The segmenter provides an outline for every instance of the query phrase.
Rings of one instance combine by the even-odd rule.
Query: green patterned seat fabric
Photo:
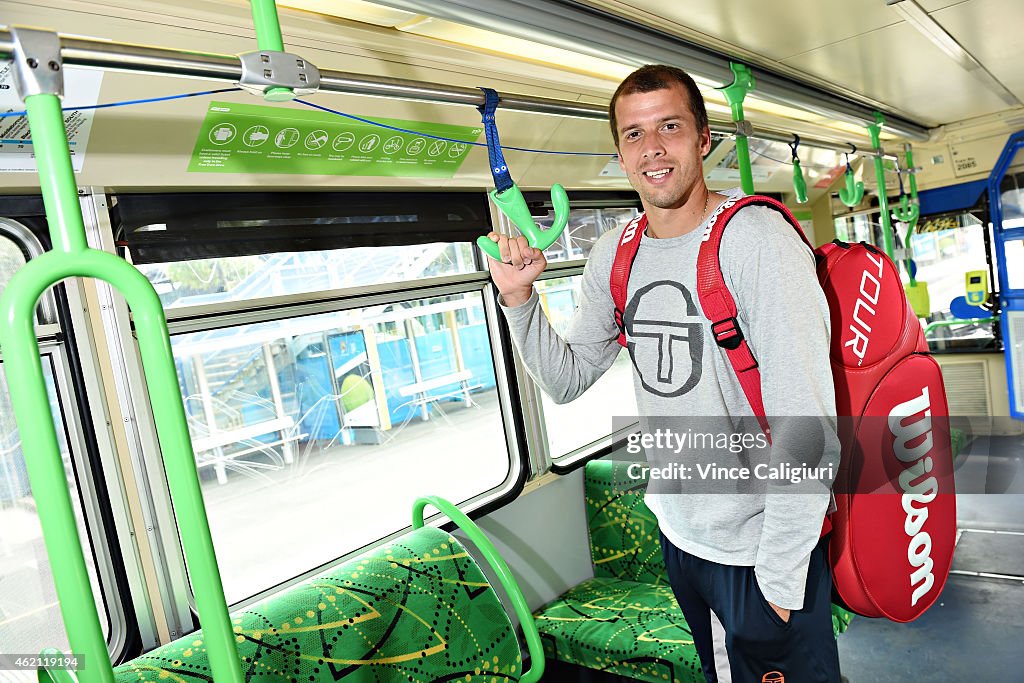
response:
[[[668,585],[668,579],[659,539],[657,518],[643,501],[647,480],[628,477],[627,469],[631,463],[600,460],[594,460],[585,465],[585,493],[592,560],[596,577],[616,578],[625,580]]]
[[[271,683],[356,681],[360,682],[501,681],[518,681],[522,672],[519,644],[502,605],[474,560],[455,539],[442,530],[425,527],[232,616],[245,680]],[[116,683],[151,681],[187,683],[212,680],[201,630],[143,655],[115,669]]]
[[[599,460],[588,462],[585,469],[585,494],[591,550],[595,578],[581,583],[534,614],[549,659],[614,673],[638,680],[657,682],[674,681],[699,683],[704,681],[690,631],[670,588],[659,541],[657,519],[643,501],[647,481],[627,476],[630,463]],[[853,615],[834,604],[831,608],[834,634],[845,632]]]
[[[668,585],[630,581],[612,578],[594,578],[581,583],[534,615],[547,658],[653,683],[703,683],[699,660],[689,629]]]

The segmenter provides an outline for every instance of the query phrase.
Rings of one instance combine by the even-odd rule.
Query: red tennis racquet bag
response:
[[[837,240],[814,250],[818,277],[829,305],[831,320],[831,359],[842,454],[833,490],[837,509],[824,520],[823,534],[831,530],[830,549],[835,598],[854,613],[906,623],[918,617],[939,597],[949,572],[955,543],[956,513],[947,401],[940,368],[928,351],[921,326],[908,302],[897,269],[886,255],[868,244],[847,244]],[[724,349],[763,430],[771,436],[762,401],[759,368],[737,324],[735,302],[722,277],[719,252],[723,233],[734,213],[749,205],[767,206],[780,212],[810,247],[799,224],[786,207],[772,198],[753,196],[727,200],[709,220],[698,255],[698,295],[718,345]],[[640,216],[624,229],[612,269],[611,289],[621,332],[630,269],[646,226],[646,216]],[[624,331],[618,340],[625,346]]]

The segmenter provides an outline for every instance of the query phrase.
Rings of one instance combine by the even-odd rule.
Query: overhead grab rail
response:
[[[241,84],[243,73],[242,59],[236,55],[215,54],[64,36],[59,36],[62,64],[109,70],[195,78]],[[484,104],[484,98],[479,89],[331,70],[319,69],[319,92],[393,98],[417,101],[478,107]],[[508,110],[595,120],[607,120],[607,107],[558,99],[532,97],[508,93],[500,93],[502,109]],[[802,142],[803,146],[841,152],[848,147],[843,143],[804,136]],[[10,27],[0,27],[0,59],[12,59],[13,41]],[[750,135],[759,139],[788,143],[792,139],[790,134],[752,128]],[[734,135],[736,129],[715,123],[711,130],[718,134]],[[858,152],[862,156],[872,156],[872,152]],[[894,159],[894,155],[884,155],[888,159]]]
[[[551,191],[551,200],[555,215],[553,225],[546,231],[536,224],[524,197],[512,178],[503,154],[495,119],[495,115],[500,99],[496,91],[488,88],[481,88],[485,96],[485,104],[479,107],[485,129],[490,169],[495,187],[489,194],[493,202],[527,239],[530,246],[544,251],[556,241],[568,222],[570,207],[566,192],[561,184],[553,184]],[[477,238],[477,245],[494,260],[501,260],[498,244],[484,235]]]

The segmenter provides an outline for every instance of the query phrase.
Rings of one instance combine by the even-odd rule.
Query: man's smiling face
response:
[[[710,150],[710,130],[698,130],[686,90],[680,85],[674,84],[669,87],[644,93],[635,93],[621,96],[616,103],[615,110],[617,120],[620,166],[627,174],[632,187],[639,193],[645,208],[676,209],[684,205],[703,176],[703,158]]]

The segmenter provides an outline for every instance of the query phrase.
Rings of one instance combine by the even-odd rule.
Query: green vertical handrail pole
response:
[[[250,0],[251,9],[257,40],[258,49],[267,51],[284,52],[284,46],[276,4],[276,0]],[[280,87],[268,88],[264,96],[267,101],[280,101],[294,98],[294,93],[288,88]]]
[[[165,467],[213,675],[216,682],[242,683],[243,678],[201,492],[163,311],[158,295],[143,274],[119,257],[92,248],[73,253],[49,252],[29,262],[12,279],[0,302],[0,342],[10,366],[8,371],[10,391],[22,437],[32,485],[37,499],[60,601],[73,650],[88,654],[81,678],[87,683],[113,681],[110,664],[92,597],[53,424],[38,425],[38,415],[50,412],[32,320],[37,300],[48,287],[67,277],[91,277],[104,280],[124,295],[133,312],[144,367],[162,449]]]
[[[884,123],[884,117],[878,112],[874,112],[876,123],[867,126],[876,155],[874,161],[876,181],[878,187],[879,205],[883,230],[883,243],[884,251],[891,260],[894,256],[894,241],[885,178],[885,172],[881,155],[882,151],[880,136],[881,127]]]
[[[83,656],[84,666],[78,673],[82,683],[113,683],[114,679],[106,643],[95,602],[79,535],[63,462],[53,421],[33,321],[37,297],[21,296],[23,289],[45,290],[49,283],[29,282],[30,274],[26,265],[11,280],[0,301],[0,347],[3,351],[9,391],[20,435],[26,468],[37,509],[61,613],[72,652]]]
[[[52,282],[33,281],[27,265],[12,278],[0,302],[0,346],[4,354],[9,389],[21,440],[26,465],[63,618],[72,652],[83,655],[86,663],[79,677],[85,683],[111,683],[113,674],[90,582],[51,411],[34,326],[34,312],[39,296]],[[86,240],[59,98],[56,94],[36,94],[24,98],[48,221],[55,255],[65,256],[86,251]],[[35,295],[19,293],[25,288],[38,290]]]
[[[257,39],[257,45],[260,50],[283,52],[284,47],[275,0],[251,0],[251,7]]]
[[[164,448],[168,480],[180,524],[185,552],[215,681],[243,683],[235,641],[215,557],[161,302],[153,287],[139,271],[115,255],[88,248],[58,94],[54,91],[28,95],[24,98],[54,250],[32,260],[14,275],[0,299],[0,345],[5,355],[8,383],[28,470],[71,649],[87,657],[79,678],[85,683],[113,683],[113,673],[92,592],[51,413],[34,326],[34,311],[39,298],[47,288],[68,277],[93,277],[106,280],[125,295],[135,314],[144,366],[150,378],[150,397],[156,407],[157,433]],[[49,65],[60,71],[56,59]]]
[[[81,210],[77,198],[77,188],[64,126],[60,99],[55,94],[29,95],[24,101],[29,122],[34,153],[37,163],[41,189],[54,250],[68,253],[81,251],[87,248],[87,244]],[[72,202],[61,201],[68,187],[71,191]],[[55,120],[57,124],[46,124]]]
[[[744,193],[750,195],[754,194],[754,188],[750,158],[748,136],[749,124],[745,127],[743,107],[743,102],[747,93],[756,87],[755,81],[749,67],[742,64],[731,62],[730,67],[734,76],[733,83],[720,89],[730,106],[733,120],[737,125],[737,130],[735,143],[741,184]]]
[[[905,155],[905,163],[909,174],[910,196],[910,201],[914,204],[918,204],[918,197],[916,177],[916,173],[914,169],[911,144],[907,143],[904,147]],[[904,248],[911,254],[911,244],[912,238],[919,220],[919,211],[918,214],[909,222],[904,241]],[[908,257],[907,268],[911,286],[916,286],[916,277],[909,265],[910,258]]]

